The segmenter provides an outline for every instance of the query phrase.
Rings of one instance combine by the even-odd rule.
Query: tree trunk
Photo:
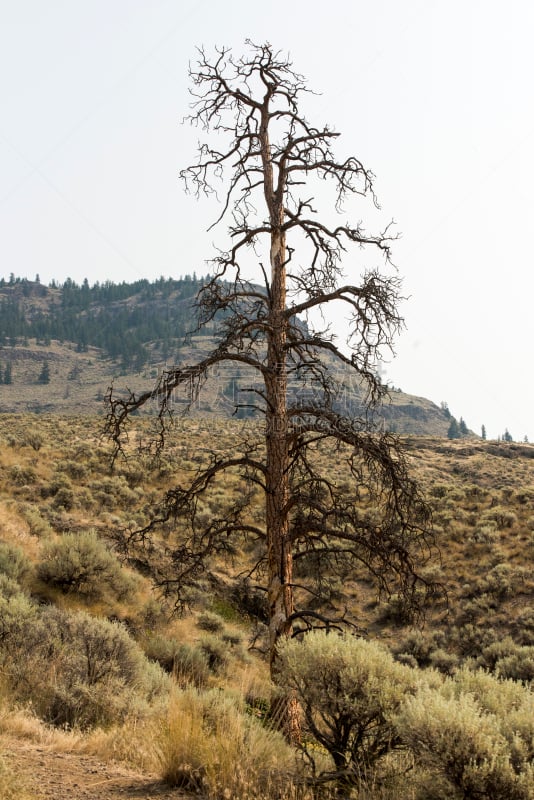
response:
[[[267,338],[266,419],[266,517],[268,584],[267,590],[269,621],[269,649],[271,678],[277,685],[277,646],[281,637],[288,637],[291,633],[291,619],[294,609],[292,581],[292,551],[289,533],[288,505],[289,497],[289,473],[286,354],[287,322],[284,312],[286,307],[286,237],[283,229],[284,219],[283,194],[279,191],[275,193],[268,130],[268,119],[264,116],[260,134],[261,149],[264,172],[264,193],[272,227],[270,256],[271,278],[270,318]],[[273,717],[290,742],[300,741],[300,709],[295,697],[283,692],[273,702]],[[279,188],[283,185],[279,175]]]
[[[286,300],[285,255],[285,237],[280,228],[272,235],[271,258],[271,316],[268,341],[268,364],[266,430],[267,469],[266,520],[268,559],[269,652],[272,681],[277,685],[277,646],[280,638],[291,636],[291,617],[294,610],[292,580],[292,553],[290,537],[288,512],[289,490],[288,478],[289,474],[286,358],[285,347],[287,331],[284,313]],[[291,743],[300,742],[300,709],[297,699],[283,691],[273,702],[273,717]]]
[[[289,535],[288,512],[289,488],[288,484],[287,383],[285,356],[286,327],[283,312],[285,308],[285,270],[283,259],[285,244],[283,234],[279,233],[273,240],[271,252],[272,265],[271,302],[271,320],[268,347],[268,362],[266,432],[267,465],[266,521],[268,545],[268,564],[269,584],[268,589],[271,667],[275,659],[276,643],[280,636],[287,636],[290,632],[288,620],[293,612],[292,579],[292,556]]]

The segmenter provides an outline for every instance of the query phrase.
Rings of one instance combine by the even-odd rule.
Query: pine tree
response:
[[[12,361],[7,361],[5,369],[3,379],[4,384],[9,385],[13,384],[12,383]]]
[[[457,421],[455,417],[451,417],[451,419],[447,434],[448,439],[456,439],[460,438],[461,434],[460,433],[460,429]]]
[[[50,372],[49,365],[47,360],[44,360],[42,366],[42,368],[37,380],[38,384],[48,384],[50,381]]]

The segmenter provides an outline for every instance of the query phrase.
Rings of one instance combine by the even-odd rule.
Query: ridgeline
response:
[[[12,275],[9,280],[0,279],[0,413],[102,413],[104,398],[111,383],[117,388],[149,389],[166,365],[194,362],[213,346],[217,330],[217,321],[197,330],[195,298],[206,280],[195,275],[177,279],[138,280],[132,283],[96,283],[91,286],[86,278],[81,285],[68,278],[62,285],[52,282],[49,286]],[[439,407],[431,401],[393,389],[377,416],[380,422],[391,431],[405,434],[446,436],[452,418],[446,406]],[[245,368],[214,374],[207,383],[191,411],[195,414],[223,417],[237,414],[242,417],[252,413],[246,406],[251,386]],[[349,414],[357,415],[361,407],[358,387],[351,376],[341,377],[343,386],[338,401]]]

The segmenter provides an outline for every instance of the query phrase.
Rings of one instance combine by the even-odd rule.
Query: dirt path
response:
[[[0,754],[6,763],[23,781],[35,800],[180,800],[191,796],[164,785],[153,776],[142,775],[122,766],[112,763],[104,763],[92,756],[76,753],[56,752],[33,742],[0,734]]]

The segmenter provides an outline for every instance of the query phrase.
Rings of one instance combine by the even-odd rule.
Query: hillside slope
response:
[[[214,324],[185,340],[186,333],[196,328],[194,299],[203,282],[194,276],[179,280],[138,281],[132,284],[78,285],[69,280],[62,286],[46,286],[25,280],[0,281],[0,413],[56,413],[89,414],[102,412],[103,400],[112,382],[117,389],[147,390],[154,386],[158,375],[167,365],[195,362],[214,345]],[[398,433],[446,436],[450,421],[450,413],[427,399],[392,390],[378,414],[378,421],[388,429]],[[245,370],[224,366],[211,376],[191,410],[193,414],[228,417],[235,413],[237,403],[242,402],[254,378]],[[339,406],[349,416],[356,416],[361,410],[360,391],[349,374],[340,389]],[[177,407],[184,407],[186,398],[176,396]]]
[[[150,676],[158,666],[172,674],[176,683],[172,696],[206,714],[205,702],[219,700],[227,711],[238,695],[243,701],[242,721],[261,719],[269,697],[267,666],[261,655],[265,642],[261,595],[236,591],[247,559],[256,555],[254,539],[216,553],[196,577],[183,617],[171,616],[173,599],[152,591],[152,582],[180,537],[179,528],[165,526],[154,533],[142,561],[130,547],[120,561],[122,535],[146,523],[161,494],[185,478],[190,479],[215,452],[234,452],[236,440],[251,429],[245,421],[208,418],[180,420],[169,434],[168,447],[156,465],[138,453],[151,428],[147,419],[133,419],[127,452],[134,457],[110,470],[110,450],[101,439],[102,417],[4,414],[0,416],[0,591],[9,645],[0,648],[11,683],[5,682],[0,705],[0,796],[20,800],[42,797],[102,798],[170,797],[162,780],[161,748],[169,718],[157,703],[145,720],[145,700],[130,720],[116,713],[116,725],[84,731],[64,725],[56,715],[71,703],[79,715],[107,710],[111,700],[105,681],[77,702],[78,683],[66,685],[65,664],[76,666],[85,653],[97,658],[99,651],[73,645],[72,630],[94,635],[103,627],[116,643],[127,640],[143,654],[140,663]],[[410,618],[398,597],[380,596],[367,568],[352,567],[343,578],[326,573],[332,607],[348,610],[362,634],[380,641],[422,681],[427,673],[435,684],[438,675],[456,677],[463,665],[508,679],[502,689],[526,697],[534,677],[534,445],[413,436],[402,439],[407,458],[433,509],[436,547],[420,555],[431,559],[421,567],[422,577],[439,585],[425,597],[425,620]],[[332,480],[343,480],[338,455],[326,448],[317,450],[318,462]],[[229,484],[213,490],[198,511],[202,515],[224,504]],[[91,571],[71,576],[69,564],[78,565],[77,552],[96,558]],[[190,727],[184,724],[185,705],[177,705],[175,741],[180,745]],[[408,786],[379,794],[382,798],[438,796],[429,792],[417,794]],[[435,788],[440,775],[423,773],[411,764],[407,774]],[[532,716],[527,709],[505,723],[522,724],[530,737]],[[247,794],[228,789],[227,797],[288,797],[278,792]],[[171,789],[174,797],[187,796],[187,788],[200,792],[197,782]],[[262,760],[254,750],[243,772],[250,786],[249,770]],[[41,658],[41,641],[53,648],[54,658]],[[259,525],[263,519],[260,500],[251,509]],[[178,749],[179,776],[190,769]],[[54,641],[54,620],[62,620],[61,639]],[[470,751],[478,717],[465,738]],[[49,705],[58,686],[62,692],[60,705]],[[13,793],[1,793],[11,775]],[[206,730],[198,727],[198,741],[205,741]],[[229,762],[214,753],[218,768]],[[18,638],[18,624],[31,635]],[[123,762],[124,768],[106,762],[110,758]],[[276,749],[272,763],[282,763]],[[73,627],[82,613],[82,628]],[[450,791],[439,797],[461,797]],[[302,576],[310,565],[301,561]]]

